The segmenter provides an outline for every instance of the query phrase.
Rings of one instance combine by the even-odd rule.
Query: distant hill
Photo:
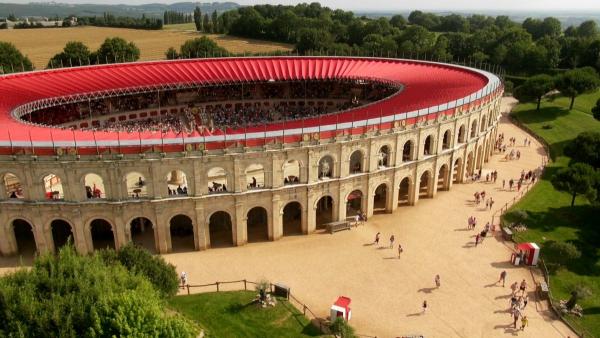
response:
[[[34,16],[53,17],[57,16],[62,18],[70,15],[83,16],[101,16],[105,12],[109,12],[116,16],[121,16],[140,17],[145,14],[148,17],[163,17],[163,11],[170,10],[181,12],[191,13],[196,6],[200,6],[202,13],[217,11],[219,13],[240,7],[239,4],[232,2],[215,2],[211,3],[189,2],[182,2],[170,4],[160,4],[156,3],[139,5],[117,5],[95,4],[76,4],[50,3],[30,3],[26,4],[0,3],[0,16],[3,17],[13,14],[18,17],[27,17]]]

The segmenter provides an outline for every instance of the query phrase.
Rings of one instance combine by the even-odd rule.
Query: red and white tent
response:
[[[540,247],[535,243],[521,243],[516,245],[519,252],[519,254],[523,253],[523,260],[522,264],[533,266],[537,265],[539,259]]]
[[[351,310],[349,306],[351,302],[350,298],[342,296],[341,295],[331,307],[330,313],[331,321],[334,321],[337,317],[341,317],[348,322],[351,318]]]

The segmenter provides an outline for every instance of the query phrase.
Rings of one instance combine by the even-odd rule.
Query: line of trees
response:
[[[193,20],[195,24],[196,31],[206,33],[226,33],[225,27],[230,23],[227,21],[230,15],[224,15],[230,12],[227,12],[219,16],[216,10],[209,16],[208,12],[203,15],[199,6],[196,6],[193,13]]]
[[[193,18],[193,14],[186,13],[174,11],[165,11],[163,15],[163,22],[165,25],[174,24],[178,24],[189,23],[193,22],[194,16]]]
[[[125,62],[131,62],[139,60],[140,54],[140,49],[133,43],[118,37],[107,38],[97,50],[92,52],[84,43],[77,41],[72,41],[67,43],[62,51],[51,58],[48,63],[47,68],[55,68],[102,64]]]
[[[153,18],[149,18],[144,15],[140,18],[119,16],[115,16],[109,13],[104,13],[103,16],[83,16],[77,18],[77,25],[84,25],[106,27],[129,28],[135,29],[158,30],[162,29],[163,25],[163,21],[161,19]],[[68,21],[66,19],[63,24]]]

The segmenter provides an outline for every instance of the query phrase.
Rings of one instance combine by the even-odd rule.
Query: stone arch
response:
[[[294,159],[289,160],[285,161],[282,167],[283,174],[284,180],[284,185],[297,184],[301,182],[301,172],[302,162]]]
[[[144,175],[138,172],[133,171],[126,174],[124,178],[126,186],[127,192],[127,197],[132,198],[144,198],[148,197],[148,185],[149,183]]]
[[[330,195],[322,195],[315,203],[315,207],[316,213],[315,217],[316,217],[315,223],[317,229],[324,229],[325,227],[324,225],[333,221],[334,219],[334,215],[333,211],[334,205],[334,198]]]
[[[14,219],[9,223],[15,240],[15,253],[19,255],[24,256],[30,257],[35,256],[37,249],[37,242],[35,236],[35,229],[32,222],[24,218],[20,217]]]
[[[212,167],[207,171],[207,175],[208,189],[209,194],[218,193],[223,193],[228,191],[228,180],[227,173],[224,168],[218,167]]]
[[[52,200],[60,200],[64,199],[64,192],[63,188],[62,181],[59,176],[51,173],[50,174],[44,175],[42,179],[42,182],[44,186],[45,195],[45,199]]]
[[[449,190],[449,184],[450,180],[449,177],[450,171],[447,164],[444,164],[440,166],[438,173],[437,187],[437,191],[445,190]]]
[[[474,164],[473,151],[470,151],[467,156],[466,165],[466,175],[468,176],[472,176],[474,171]]]
[[[428,135],[425,139],[423,145],[423,155],[426,156],[433,155],[434,153],[434,144],[433,135]]]
[[[101,218],[94,218],[88,222],[88,228],[90,232],[90,236],[92,243],[93,249],[97,250],[109,248],[114,249],[117,247],[116,242],[115,228],[112,223],[105,219]]]
[[[210,244],[211,248],[222,247],[229,247],[234,245],[233,238],[233,234],[232,221],[231,217],[229,213],[225,211],[216,211],[209,216],[208,221]]]
[[[70,241],[74,244],[75,238],[74,239],[73,225],[67,221],[61,218],[57,218],[52,220],[49,224],[49,227],[51,232],[54,248],[57,252],[59,248],[65,245]]]
[[[133,244],[144,248],[153,253],[158,253],[155,232],[155,228],[153,222],[149,218],[143,217],[135,217],[128,222],[131,241]]]
[[[466,141],[466,128],[464,124],[462,124],[459,128],[457,140],[458,143],[465,143]]]
[[[385,213],[387,210],[387,205],[388,195],[390,191],[388,183],[383,182],[379,184],[375,189],[373,195],[373,209],[374,213]]]
[[[256,189],[265,187],[265,172],[263,164],[252,164],[247,166],[245,172],[247,187],[249,189]]]
[[[410,176],[406,176],[401,180],[399,185],[398,200],[398,206],[401,206],[410,205],[410,199],[411,201],[410,194],[411,178]]]
[[[347,203],[346,207],[347,209],[346,216],[352,216],[356,215],[360,212],[364,213],[363,207],[363,203],[364,195],[361,189],[355,189],[347,195],[346,199]]]
[[[302,220],[304,212],[303,211],[303,207],[301,203],[297,201],[288,201],[283,208],[282,214],[283,236],[296,235],[302,234]]]
[[[21,199],[25,198],[25,196],[21,179],[15,173],[7,172],[2,175],[2,182],[4,186],[4,190],[6,198],[13,199]]]
[[[402,162],[412,161],[414,158],[414,153],[415,145],[414,147],[415,142],[411,139],[406,141],[403,146],[402,158]]]
[[[444,133],[442,139],[442,150],[446,150],[450,148],[451,144],[451,140],[452,138],[450,129],[447,129]]]
[[[364,153],[362,150],[358,149],[352,152],[350,156],[349,163],[349,168],[350,174],[353,174],[360,173],[364,172]]]
[[[260,206],[255,206],[257,207],[250,208],[247,213],[246,226],[247,224],[247,238],[248,242],[260,242],[269,240],[269,231],[268,212],[264,207]]]
[[[484,116],[481,118],[480,128],[480,132],[484,132],[487,126],[486,121],[486,115],[482,115]]]
[[[453,168],[453,174],[452,182],[454,183],[458,183],[462,182],[461,172],[462,172],[463,161],[462,158],[457,158],[454,163]]]
[[[391,146],[390,146],[386,144],[380,147],[377,154],[377,164],[379,168],[382,168],[389,167],[391,162]]]
[[[83,185],[85,190],[85,195],[87,199],[99,199],[106,198],[106,192],[104,182],[101,176],[95,173],[88,173],[82,176]]]
[[[477,120],[473,120],[471,126],[471,130],[470,137],[473,138],[477,136]]]
[[[318,175],[319,179],[326,179],[331,178],[333,177],[334,169],[334,158],[330,155],[324,155],[319,159],[318,166]]]
[[[193,218],[183,213],[179,213],[169,218],[169,231],[171,242],[171,252],[178,252],[191,251],[195,250],[194,229],[194,225]]]
[[[426,198],[428,198],[432,196],[431,192],[433,177],[430,170],[424,170],[426,171],[422,172],[419,178],[419,187],[418,185],[419,193],[419,199]]]
[[[481,144],[477,146],[476,160],[475,164],[475,168],[477,169],[481,169],[482,168],[483,160],[483,147]]]
[[[167,191],[168,196],[174,197],[181,196],[186,196],[190,193],[189,188],[189,181],[187,176],[185,172],[179,169],[175,169],[168,172],[165,178],[166,179]]]

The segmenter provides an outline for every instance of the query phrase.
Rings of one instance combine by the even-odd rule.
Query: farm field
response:
[[[30,58],[36,69],[43,69],[52,56],[60,52],[68,41],[82,41],[92,50],[96,50],[107,37],[120,37],[133,42],[140,48],[142,61],[164,59],[164,53],[170,47],[177,48],[187,40],[200,36],[200,34],[180,29],[152,30],[141,30],[120,28],[92,27],[87,27],[57,28],[6,30],[0,30],[0,41],[11,42],[26,55]],[[292,45],[247,39],[215,34],[207,34],[221,46],[233,53],[262,53],[283,50],[287,51],[292,49]]]

